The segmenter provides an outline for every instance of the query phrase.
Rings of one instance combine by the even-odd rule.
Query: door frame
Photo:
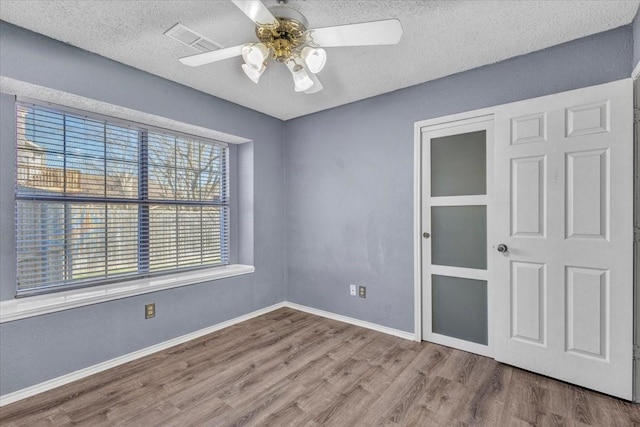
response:
[[[633,99],[634,117],[633,121],[634,157],[634,212],[633,216],[634,220],[634,253],[633,257],[634,263],[634,292],[635,296],[634,301],[634,363],[635,379],[633,387],[633,399],[636,403],[640,403],[640,150],[639,146],[640,142],[640,104],[640,61],[636,66],[632,74],[634,95]]]
[[[414,341],[422,342],[422,218],[422,152],[421,148],[422,130],[427,127],[443,127],[454,126],[466,120],[471,120],[493,115],[514,102],[509,102],[488,107],[415,122],[414,127],[414,272]],[[634,384],[633,397],[634,401],[640,403],[640,151],[638,147],[640,131],[637,124],[640,113],[640,63],[638,63],[631,76],[634,81],[634,145],[634,215],[634,266],[633,273],[634,300],[635,306],[633,311],[634,341],[633,350],[634,363],[633,370]],[[489,280],[493,281],[494,269],[489,269]],[[488,233],[488,247],[493,246]]]
[[[422,217],[422,183],[423,179],[422,166],[422,132],[427,131],[433,131],[486,122],[493,122],[493,117],[496,106],[415,122],[414,126],[414,332],[414,340],[420,343],[423,339],[422,320],[423,313],[422,300],[422,255],[422,234],[423,230]],[[445,345],[451,345],[456,344],[457,348],[489,357],[493,357],[492,308],[493,298],[491,287],[493,271],[490,259],[492,251],[488,250],[487,271],[488,345],[486,346],[449,337],[448,343],[439,343]],[[493,141],[488,138],[486,147],[487,159],[487,244],[490,248],[491,228],[490,207],[492,200],[493,174],[492,170],[493,156]]]

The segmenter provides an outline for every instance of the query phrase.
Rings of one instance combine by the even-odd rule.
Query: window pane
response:
[[[178,267],[189,267],[200,264],[202,255],[201,248],[202,228],[201,207],[183,206],[178,207]]]
[[[139,154],[138,139],[140,136],[140,132],[136,130],[112,125],[106,125],[106,172],[107,196],[121,198],[138,198],[139,161]]]
[[[175,168],[150,165],[149,168],[149,181],[148,185],[149,199],[156,200],[175,200],[176,180],[176,172]]]
[[[202,150],[202,144],[196,141],[178,139],[176,144],[177,188],[177,199],[186,200],[201,200],[201,177],[203,172],[200,161]]]
[[[221,154],[222,150],[221,147],[205,142],[186,140],[178,140],[177,144],[178,188],[178,198],[184,200],[198,200],[211,201],[220,199],[221,181],[221,176],[222,172],[221,167],[223,158]]]
[[[152,205],[150,207],[149,240],[150,252],[149,263],[150,271],[156,271],[177,268],[177,208],[174,206]]]
[[[60,154],[43,152],[39,150],[25,150],[18,150],[17,166],[18,168],[17,184],[18,186],[17,191],[22,194],[60,194],[64,193],[65,187],[64,157]],[[67,171],[67,175],[66,179],[67,183],[72,190],[78,189],[79,175],[76,171]]]
[[[105,124],[97,121],[65,114],[65,167],[68,173],[77,174],[79,178],[79,184],[72,191],[75,195],[92,196],[105,196],[105,156],[106,152],[105,139]]]
[[[473,132],[431,139],[431,196],[481,195],[486,193],[486,131]]]
[[[149,164],[166,167],[175,167],[175,137],[149,132],[148,135],[148,146]]]
[[[105,127],[104,123],[89,119],[67,114],[65,114],[64,126],[65,134],[65,149],[68,154],[84,157],[88,159],[96,158],[97,159],[103,158],[105,154]]]
[[[202,258],[204,264],[214,263],[223,264],[229,262],[226,258],[227,255],[225,250],[227,242],[227,226],[226,222],[228,217],[228,207],[203,207],[202,238]]]
[[[177,185],[176,192],[176,198],[179,200],[187,200],[196,201],[201,200],[200,181],[199,171],[194,169],[176,168],[176,181]]]
[[[110,276],[136,273],[138,269],[138,206],[134,204],[108,204],[107,209],[108,228],[107,231],[107,272]]]
[[[65,208],[63,203],[43,203],[35,201],[18,201],[16,205],[17,217],[16,239],[17,243],[17,283],[18,290],[35,288],[41,284],[52,285],[63,283],[65,279]]]
[[[106,180],[107,184],[106,193],[107,197],[122,198],[129,198],[136,199],[138,196],[138,175],[139,171],[138,164],[122,161],[107,160]]]
[[[62,153],[64,145],[64,115],[61,113],[48,111],[43,109],[27,108],[19,106],[17,110],[17,130],[18,148],[36,148],[41,151]]]
[[[140,131],[133,129],[107,124],[106,127],[106,139],[107,143],[106,152],[107,159],[137,163],[139,155],[138,144],[138,139],[140,136]]]
[[[45,191],[50,194],[55,193],[62,193],[64,189],[64,115],[44,110],[17,108],[17,191],[31,194]]]
[[[149,146],[148,150],[149,160],[149,182],[148,184],[149,198],[153,200],[175,200],[176,196],[176,185],[177,178],[175,166],[176,162],[175,155],[176,151],[175,144],[176,144],[175,137],[171,137],[153,133],[149,133],[148,140]]]
[[[210,144],[203,144],[204,150],[201,158],[201,162],[203,173],[201,178],[202,182],[202,200],[209,200],[226,201],[226,182],[224,178],[226,174],[226,150],[218,146]]]
[[[199,167],[200,157],[199,142],[189,141],[182,138],[177,138],[175,147],[176,159],[176,167],[186,169],[197,170]]]
[[[68,280],[82,280],[106,277],[106,205],[82,203],[68,205],[68,212],[70,228],[68,239],[68,249],[69,258],[67,262],[68,274]]]
[[[105,196],[105,165],[104,158],[100,159],[82,157],[66,155],[66,169],[68,177],[78,177],[73,186],[68,189],[67,193],[80,196],[94,196],[101,197]]]

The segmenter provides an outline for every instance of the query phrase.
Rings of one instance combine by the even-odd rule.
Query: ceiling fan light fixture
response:
[[[242,64],[242,68],[245,73],[250,80],[257,84],[258,83],[261,76],[264,72],[266,69],[266,65],[265,67],[264,62],[262,66],[260,69],[256,69],[251,66],[246,64]]]
[[[309,46],[305,46],[301,51],[301,56],[305,62],[309,70],[310,71],[315,74],[321,71],[325,65],[327,56],[325,50],[321,48],[314,48]]]
[[[255,25],[255,32],[258,42],[238,45],[180,58],[183,64],[196,67],[242,55],[244,62],[242,69],[251,80],[257,83],[264,72],[268,61],[272,60],[286,65],[292,74],[296,92],[315,93],[324,89],[316,74],[320,72],[326,64],[327,54],[323,48],[336,47],[394,45],[399,43],[403,32],[400,21],[396,18],[317,28],[309,28],[307,19],[298,11],[285,5],[289,0],[277,0],[279,5],[268,8],[262,0],[231,0]]]
[[[254,44],[247,44],[242,47],[242,56],[245,64],[255,69],[256,70],[260,70],[268,56],[269,48],[265,44],[261,43]]]
[[[307,90],[313,86],[313,82],[302,65],[293,63],[292,60],[293,65],[289,67],[292,73],[296,92],[303,92]]]

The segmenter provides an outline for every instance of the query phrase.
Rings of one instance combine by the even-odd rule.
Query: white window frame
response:
[[[247,245],[242,247],[242,252],[246,254],[240,260],[247,259],[248,264],[231,264],[226,266],[209,268],[186,273],[167,274],[162,276],[78,289],[2,301],[0,303],[0,324],[7,322],[109,301],[185,286],[254,273],[253,258],[253,217],[251,212],[250,221],[245,224],[244,217],[240,233],[241,244],[246,241]],[[0,92],[64,106],[69,108],[91,112],[124,120],[145,123],[158,128],[171,129],[187,134],[220,141],[236,145],[251,143],[250,139],[124,107],[6,77],[0,75]],[[15,175],[15,170],[10,170],[11,177]],[[241,199],[245,199],[251,195],[244,195]],[[252,204],[246,207],[252,211]],[[253,173],[248,175],[252,179]]]

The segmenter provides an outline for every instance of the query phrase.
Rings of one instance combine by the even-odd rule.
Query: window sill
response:
[[[156,277],[123,282],[123,283],[98,286],[4,301],[0,302],[0,323],[8,322],[31,317],[114,300],[158,291],[252,273],[256,270],[254,266],[234,264],[222,267],[218,267],[186,273],[179,273]]]

